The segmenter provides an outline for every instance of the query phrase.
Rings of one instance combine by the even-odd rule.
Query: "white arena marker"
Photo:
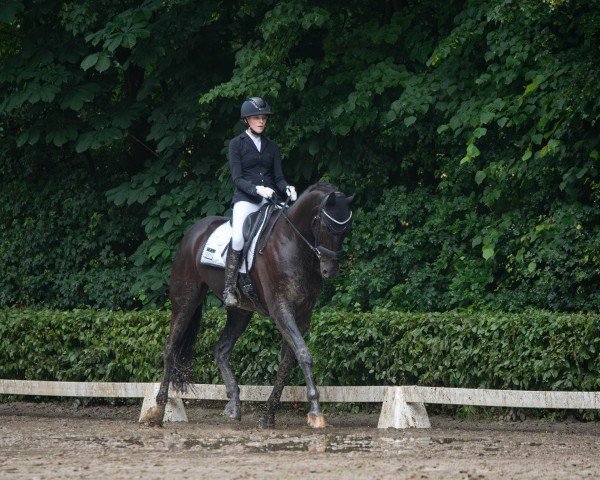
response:
[[[388,387],[385,395],[378,424],[378,428],[394,428],[398,429],[413,428],[430,428],[431,426],[424,404],[420,402],[407,402],[403,387]]]
[[[169,397],[166,406],[163,421],[168,422],[188,422],[187,415],[181,398],[175,398]],[[147,414],[151,409],[157,406],[156,397],[160,388],[159,382],[154,384],[149,384],[146,390],[140,414],[139,423],[144,422]]]

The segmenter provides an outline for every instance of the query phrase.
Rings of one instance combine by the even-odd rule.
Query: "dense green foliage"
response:
[[[138,221],[133,215],[123,215],[119,208],[107,202],[103,191],[116,176],[108,170],[109,166],[74,157],[63,157],[60,163],[48,164],[43,156],[37,154],[19,158],[14,151],[14,161],[0,163],[0,175],[5,178],[0,195],[0,270],[3,274],[0,283],[0,304],[33,305],[44,307],[61,305],[65,308],[75,308],[83,304],[96,308],[124,308],[136,306],[129,288],[135,277],[129,257],[135,250],[137,236],[131,232],[130,225]]]
[[[600,316],[589,314],[562,314],[531,310],[521,314],[427,313],[400,313],[380,309],[370,313],[320,311],[314,316],[309,342],[313,354],[317,383],[323,385],[390,385],[413,384],[433,386],[595,391],[600,389]],[[161,353],[168,326],[168,315],[164,312],[142,312],[128,313],[82,310],[66,312],[4,309],[0,313],[0,378],[85,381],[158,381],[161,377]],[[236,346],[231,363],[242,384],[271,384],[276,370],[281,340],[271,320],[256,316]],[[203,319],[196,348],[195,381],[202,383],[218,383],[220,378],[212,357],[212,349],[224,325],[225,317],[223,309],[209,309]],[[291,383],[303,384],[297,366]]]
[[[232,188],[225,156],[226,142],[236,131],[238,106],[246,95],[265,95],[277,113],[267,131],[283,148],[286,177],[301,189],[323,177],[347,193],[358,192],[354,228],[348,239],[344,275],[328,284],[323,299],[348,309],[391,308],[423,312],[475,306],[516,312],[530,307],[559,311],[600,311],[600,220],[598,35],[600,15],[597,3],[580,0],[471,1],[285,1],[226,2],[81,0],[10,0],[0,5],[0,272],[0,305],[119,308],[164,305],[171,257],[184,230],[201,216],[226,212]]]

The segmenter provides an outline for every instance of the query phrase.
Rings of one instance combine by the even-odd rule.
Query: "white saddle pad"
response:
[[[213,232],[208,239],[203,249],[200,261],[201,264],[214,266],[221,268],[225,268],[225,263],[227,252],[232,235],[232,228],[230,222],[226,221]],[[248,269],[246,269],[246,261],[241,262],[240,272],[245,273],[252,268],[255,252],[256,244],[259,237],[255,236],[248,251]]]

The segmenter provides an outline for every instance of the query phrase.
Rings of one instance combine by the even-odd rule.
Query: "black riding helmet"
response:
[[[251,97],[244,101],[241,107],[241,111],[240,115],[242,120],[249,116],[260,115],[274,115],[267,102],[259,97]]]

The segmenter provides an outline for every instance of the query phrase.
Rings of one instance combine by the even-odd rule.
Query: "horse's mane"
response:
[[[337,191],[338,187],[330,183],[326,182],[318,182],[306,188],[304,192],[303,191],[302,196],[311,192],[317,190],[321,191],[325,193],[329,193],[333,191]]]
[[[330,183],[326,182],[318,182],[306,188],[298,198],[297,202],[294,203],[291,208],[295,213],[298,209],[302,209],[301,204],[305,206],[314,202],[309,200],[312,196],[316,194],[318,196],[315,198],[319,198],[319,194],[323,194],[321,198],[332,192],[339,191],[338,187]]]

